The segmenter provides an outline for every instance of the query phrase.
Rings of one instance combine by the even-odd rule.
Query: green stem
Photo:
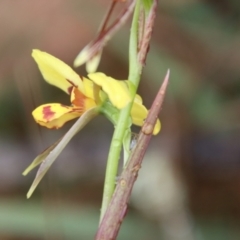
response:
[[[138,61],[138,25],[140,9],[140,4],[141,0],[137,0],[133,17],[131,29],[130,33],[129,50],[129,71],[128,80],[135,86],[133,89],[132,95],[135,96],[139,84],[141,71],[141,66]]]
[[[110,147],[107,163],[105,178],[104,187],[103,197],[101,210],[100,223],[111,199],[115,188],[116,178],[117,175],[120,156],[122,144],[125,132],[128,127],[130,113],[132,106],[133,100],[131,103],[122,110],[121,110],[117,124],[115,129]],[[128,80],[132,83],[133,87],[130,88],[132,99],[134,99],[140,80],[141,66],[138,62],[137,58],[138,46],[138,21],[140,9],[140,4],[141,0],[137,0],[136,3],[132,23],[130,35],[129,52],[129,73]]]

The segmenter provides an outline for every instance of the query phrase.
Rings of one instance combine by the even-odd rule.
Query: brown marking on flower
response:
[[[84,110],[85,101],[86,97],[76,88],[74,88],[73,92],[74,96],[74,100],[72,102],[73,105],[79,107],[79,110]]]
[[[78,86],[71,81],[72,80],[66,79],[71,85],[77,88]]]
[[[73,87],[74,86],[70,86],[71,87],[68,87],[67,91],[70,95],[71,94]]]
[[[76,113],[76,116],[78,113],[82,113],[82,108],[76,107],[75,107],[70,111],[68,112],[71,113]]]
[[[60,103],[61,107],[69,109],[69,107],[65,105],[61,104]]]
[[[42,111],[43,115],[43,118],[47,120],[45,121],[50,121],[52,119],[55,114],[56,113],[51,110],[51,106],[46,106],[42,108],[44,109]]]

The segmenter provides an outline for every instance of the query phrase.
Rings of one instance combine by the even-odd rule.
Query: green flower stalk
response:
[[[130,126],[131,126],[130,119],[130,113],[135,96],[140,80],[142,69],[145,63],[147,52],[155,18],[157,5],[157,1],[148,1],[149,4],[145,5],[143,0],[137,0],[135,6],[131,29],[130,35],[129,52],[129,74],[128,78],[130,83],[130,92],[132,100],[125,108],[121,110],[111,143],[108,157],[106,173],[105,177],[104,190],[101,210],[100,223],[103,217],[111,199],[115,188],[115,180],[117,175],[120,155],[121,149],[122,144],[129,149]],[[142,13],[147,15],[146,18],[146,23],[139,22],[140,16],[140,11],[144,10]],[[140,27],[142,34],[140,39],[139,31]],[[127,137],[124,139],[125,136],[129,136]]]
[[[107,240],[116,239],[118,233],[122,222],[125,215],[126,215],[127,205],[130,197],[134,182],[136,181],[138,175],[138,171],[140,170],[143,158],[151,138],[157,118],[162,107],[163,102],[165,95],[168,83],[169,77],[169,71],[168,71],[161,87],[154,101],[150,110],[147,118],[144,124],[138,137],[136,146],[133,149],[129,159],[119,178],[117,185],[111,200],[103,218],[101,222],[95,238],[95,240]]]

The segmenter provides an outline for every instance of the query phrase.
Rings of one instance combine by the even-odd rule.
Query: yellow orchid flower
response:
[[[61,89],[70,95],[72,106],[67,106],[57,103],[44,104],[35,109],[32,114],[37,123],[48,128],[60,128],[68,121],[80,116],[89,109],[100,105],[105,101],[104,96],[108,96],[113,106],[120,109],[126,106],[131,100],[129,92],[116,80],[109,77],[102,73],[94,73],[90,75],[91,80],[81,77],[70,68],[70,67],[60,60],[47,53],[34,49],[32,55],[36,62],[45,80],[49,83]],[[102,87],[103,91],[99,89]]]
[[[101,107],[107,99],[115,108],[120,109],[124,108],[131,100],[130,93],[127,84],[109,77],[102,73],[94,73],[88,74],[89,79],[79,76],[75,71],[62,61],[47,53],[39,50],[33,50],[32,55],[38,66],[45,80],[49,83],[61,89],[70,95],[71,106],[66,106],[59,103],[51,103],[42,105],[35,109],[32,114],[36,122],[45,127],[57,129],[61,127],[67,122],[82,115],[86,111],[94,107]],[[134,125],[142,126],[147,115],[148,111],[142,103],[142,98],[137,94],[133,103],[131,114],[132,121]],[[160,121],[158,120],[153,134],[157,134],[160,130]]]
[[[51,103],[42,105],[35,109],[32,114],[37,123],[48,128],[60,128],[67,122],[75,118],[79,118],[64,136],[36,157],[30,165],[24,170],[23,175],[27,175],[31,170],[40,165],[35,178],[27,194],[27,198],[30,197],[43,177],[65,147],[68,143],[89,121],[100,113],[105,114],[115,125],[116,123],[118,114],[120,109],[124,108],[127,104],[131,102],[131,95],[129,89],[131,85],[128,81],[122,81],[116,80],[101,73],[90,73],[87,78],[81,77],[62,61],[45,52],[38,50],[33,50],[32,55],[36,62],[45,80],[49,83],[61,89],[70,95],[71,106],[66,106],[59,103]],[[136,94],[131,111],[131,120],[134,125],[142,126],[149,111],[143,106],[141,97]],[[125,133],[125,139],[123,140],[124,156],[124,161],[128,160],[130,139],[130,129],[131,121],[129,121],[130,124]],[[155,126],[153,134],[157,134],[160,130],[160,121],[158,120]]]

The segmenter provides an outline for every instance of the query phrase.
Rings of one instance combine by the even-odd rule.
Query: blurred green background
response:
[[[130,204],[129,210],[118,239],[185,240],[191,239],[208,240],[236,240],[240,238],[240,94],[240,2],[236,0],[160,0],[157,17],[150,49],[139,90],[146,106],[150,107],[168,67],[171,71],[170,84],[161,114],[162,128],[161,134],[153,138],[145,158]],[[24,178],[21,173],[40,152],[64,134],[72,124],[72,121],[58,131],[41,128],[32,120],[31,111],[38,105],[51,102],[58,102],[69,105],[69,98],[65,93],[45,83],[31,55],[32,49],[36,48],[54,55],[72,66],[73,60],[81,49],[93,38],[111,0],[88,1],[78,0],[20,0],[1,0],[0,5],[0,240],[92,239],[97,229],[106,161],[113,128],[109,122],[101,116],[95,119],[80,133],[73,139],[55,163],[34,194],[28,201],[25,196],[34,178],[35,172]],[[128,44],[130,20],[105,48],[99,70],[118,79],[126,79],[128,74]],[[76,70],[81,76],[86,74],[85,67],[81,67]],[[114,16],[124,7],[124,3],[119,3]],[[139,128],[134,128],[133,132],[138,132]]]

